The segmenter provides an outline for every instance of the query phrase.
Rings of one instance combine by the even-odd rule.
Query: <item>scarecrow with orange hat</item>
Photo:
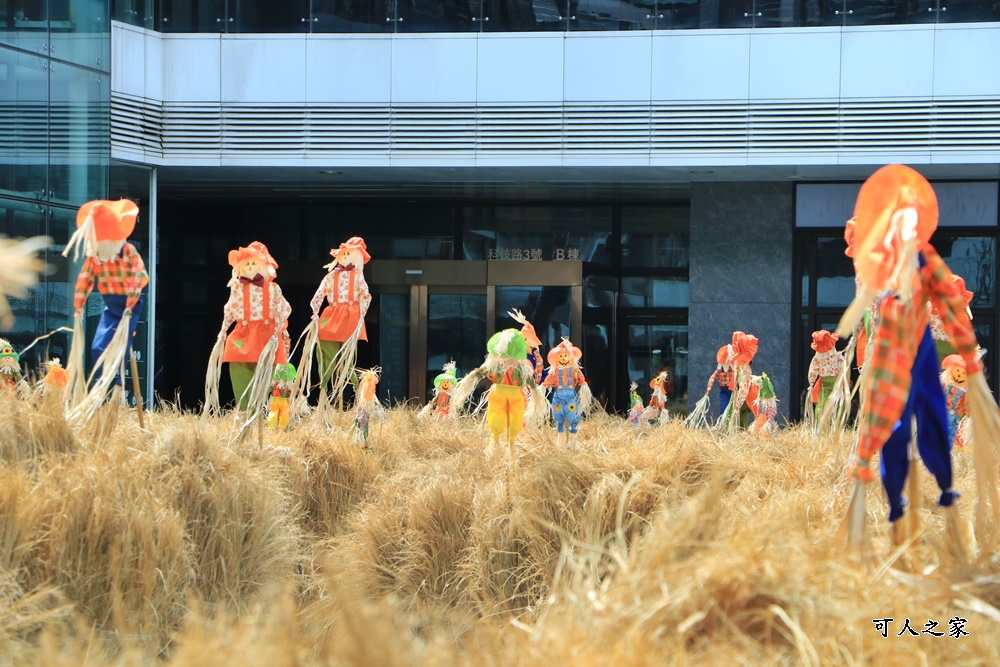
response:
[[[710,409],[710,391],[717,380],[719,384],[719,409],[720,415],[724,414],[730,402],[735,381],[734,367],[729,360],[730,347],[726,345],[718,349],[716,357],[717,367],[708,380],[704,396],[696,402],[694,409],[685,421],[685,425],[695,427],[708,425],[707,419]]]
[[[544,377],[545,367],[540,350],[541,342],[534,327],[520,310],[516,309],[509,311],[508,315],[517,322],[522,325],[521,332],[528,346],[528,360],[531,364],[534,370],[536,384],[541,384]]]
[[[940,383],[937,353],[929,328],[929,302],[934,307],[949,338],[966,364],[969,404],[978,421],[993,434],[1000,433],[1000,415],[983,378],[975,336],[966,308],[966,302],[946,264],[928,242],[937,225],[938,207],[933,188],[917,171],[901,165],[889,165],[878,170],[863,184],[855,207],[855,266],[862,289],[837,326],[840,336],[852,331],[874,299],[879,298],[877,324],[869,349],[862,389],[863,410],[860,419],[857,456],[848,473],[857,481],[844,527],[851,542],[858,543],[863,539],[865,514],[864,486],[872,480],[871,459],[881,451],[881,475],[888,500],[894,541],[899,545],[905,538],[900,520],[904,511],[903,489],[908,476],[913,479],[909,454],[912,418],[917,418],[917,450],[942,491],[937,503],[944,507],[949,533],[956,541],[960,533],[954,502],[958,495],[952,487],[952,470],[948,439],[949,430],[945,399]],[[992,458],[977,474],[989,475],[981,488],[990,490],[995,523],[1000,520]],[[977,536],[984,539],[985,517],[977,517]]]
[[[627,422],[639,426],[644,425],[644,407],[643,400],[637,391],[639,385],[635,382],[631,382],[629,390],[630,407],[627,416]]]
[[[651,379],[649,385],[652,391],[649,401],[642,414],[642,423],[655,423],[661,425],[665,423],[669,418],[669,414],[666,408],[667,394],[667,383],[669,379],[669,372],[664,370]]]
[[[809,401],[816,406],[814,413],[817,417],[822,414],[827,401],[831,394],[844,368],[845,361],[843,354],[837,351],[836,344],[839,339],[837,334],[823,330],[813,332],[811,347],[815,352],[808,369],[808,381],[810,389]]]
[[[330,397],[340,396],[349,381],[357,381],[354,368],[357,356],[357,344],[359,340],[368,341],[364,319],[372,298],[362,269],[371,258],[364,240],[360,237],[352,237],[329,251],[334,260],[323,267],[328,270],[311,300],[312,320],[307,331],[296,392],[303,389],[309,393],[312,359],[317,346],[321,388],[325,389],[333,378],[333,387]],[[321,312],[324,301],[328,304]]]
[[[940,380],[945,396],[945,403],[949,418],[949,447],[961,446],[965,445],[963,434],[959,428],[960,423],[969,416],[969,412],[966,395],[967,375],[967,366],[964,358],[957,354],[950,354],[943,359]]]
[[[209,371],[206,381],[206,410],[218,410],[218,383],[222,363],[228,363],[231,383],[240,411],[250,410],[254,415],[267,403],[272,385],[275,364],[287,364],[286,347],[281,340],[291,309],[275,279],[278,265],[263,243],[254,240],[250,245],[230,251],[228,258],[233,273],[229,282],[230,296],[224,307],[223,323],[209,362]]]
[[[381,369],[377,367],[361,372],[355,405],[355,417],[354,422],[355,434],[363,449],[367,450],[369,446],[370,427],[373,420],[382,416],[384,408],[377,398],[376,391]]]
[[[76,282],[74,300],[74,332],[67,372],[70,386],[69,405],[80,409],[74,416],[89,418],[107,397],[109,390],[121,393],[120,374],[138,324],[143,305],[142,289],[150,282],[142,259],[134,246],[126,240],[134,229],[139,210],[134,202],[124,199],[117,201],[91,201],[80,207],[77,216],[77,230],[70,239],[62,253],[65,258],[72,254],[75,262],[83,251],[85,258]],[[85,390],[83,352],[84,338],[83,327],[84,307],[90,292],[96,287],[102,296],[105,307],[93,338],[91,350],[97,382],[86,398],[86,405],[80,406]]]
[[[558,434],[570,445],[574,443],[579,423],[583,415],[589,410],[592,397],[589,387],[579,365],[583,352],[564,337],[560,344],[550,350],[547,356],[550,365],[543,386],[553,388],[552,408]]]
[[[734,382],[733,391],[735,395],[728,404],[726,409],[720,417],[719,422],[723,429],[733,434],[742,426],[749,426],[751,414],[756,419],[756,403],[760,386],[754,380],[751,364],[758,348],[758,340],[755,336],[739,331],[733,333],[731,342],[727,347],[727,362],[734,367]]]

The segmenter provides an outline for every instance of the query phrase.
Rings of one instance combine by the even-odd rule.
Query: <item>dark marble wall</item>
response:
[[[739,183],[696,183],[692,185],[691,214],[689,342],[689,402],[691,406],[702,394],[704,386],[716,366],[715,355],[719,347],[730,342],[733,331],[741,330],[759,337],[759,349],[752,366],[755,375],[765,371],[772,380],[779,403],[779,424],[789,413],[792,398],[789,394],[791,323],[792,266],[794,211],[792,183],[743,182]],[[718,414],[717,390],[713,390],[713,413]]]

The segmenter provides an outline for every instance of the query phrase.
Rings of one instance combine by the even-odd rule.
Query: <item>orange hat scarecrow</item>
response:
[[[574,345],[567,339],[563,339],[560,344],[552,348],[547,355],[547,360],[550,365],[554,366],[558,366],[559,356],[563,354],[569,354],[574,361],[578,363],[582,357],[582,350]]]
[[[716,355],[717,363],[720,367],[729,363],[730,350],[728,344],[719,348]]]
[[[63,253],[66,258],[74,251],[74,261],[78,259],[82,248],[84,256],[93,257],[98,256],[98,243],[107,242],[121,242],[126,240],[134,230],[139,210],[138,205],[131,200],[124,199],[117,201],[96,200],[85,203],[77,212],[77,230],[70,239]]]
[[[730,363],[737,365],[749,364],[753,359],[758,348],[758,340],[755,336],[747,334],[741,331],[737,331],[733,333],[732,341],[730,345]]]
[[[821,353],[828,352],[834,348],[836,343],[839,339],[838,335],[825,330],[822,330],[813,332],[812,337],[812,342],[810,346],[814,351]]]
[[[331,249],[330,254],[335,260],[324,267],[331,270],[335,268],[341,256],[351,251],[359,251],[363,260],[363,264],[367,264],[370,261],[371,257],[367,250],[366,242],[360,237],[355,236],[340,244],[338,248]]]

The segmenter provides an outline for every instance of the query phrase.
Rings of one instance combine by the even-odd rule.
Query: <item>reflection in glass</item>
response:
[[[684,325],[628,325],[626,357],[627,361],[627,382],[636,382],[639,386],[638,392],[647,403],[651,393],[649,385],[650,380],[662,371],[667,371],[669,380],[666,385],[668,404],[668,410],[673,414],[686,414],[687,406],[688,374],[688,327]]]
[[[6,44],[37,53],[43,53],[48,55],[48,0],[5,0],[0,6],[0,44]]]
[[[689,264],[690,226],[690,207],[623,207],[622,212],[622,223],[621,246],[623,266],[630,268],[687,268]]]
[[[555,3],[541,2],[534,2],[530,0],[482,0],[482,31],[500,32],[502,31],[511,32],[546,30],[565,30],[565,22],[558,19],[559,14]]]
[[[243,33],[285,33],[308,32],[310,28],[310,0],[282,0],[278,2],[271,0],[241,0],[236,5],[236,31]]]
[[[641,308],[686,308],[689,304],[689,286],[688,279],[675,277],[670,278],[623,277],[621,281],[621,303],[622,307]]]
[[[578,0],[570,14],[576,18],[570,21],[570,30],[612,30],[616,31],[631,30],[655,29],[658,16],[655,0]]]
[[[107,190],[110,161],[110,77],[62,63],[52,63],[50,74],[50,102],[49,187],[54,201],[77,207],[89,200],[102,198]]]
[[[409,395],[409,320],[410,298],[409,294],[378,294],[379,349],[379,362],[382,372],[378,388],[379,399],[386,403],[393,404],[406,400]]]
[[[50,55],[55,58],[106,72],[110,72],[110,15],[109,0],[49,0],[49,31]]]
[[[480,0],[396,0],[397,16],[396,32],[479,32],[482,20]]]
[[[199,32],[203,33],[218,32],[227,32],[230,25],[235,23],[235,12],[228,12],[226,0],[160,0],[162,18],[160,28],[161,32]]]
[[[943,23],[982,22],[995,22],[1000,21],[1000,3],[994,2],[983,2],[979,0],[938,0],[937,22]]]
[[[927,11],[937,8],[937,0],[891,0],[887,1],[871,0],[848,0],[847,5],[848,14],[845,21],[846,25],[882,25],[928,23],[937,22],[937,11]]]
[[[966,281],[966,288],[974,293],[971,304],[973,308],[994,306],[996,302],[996,239],[991,237],[949,237],[938,234],[933,237],[931,243],[954,274],[961,276]]]
[[[850,304],[856,293],[854,268],[851,259],[844,254],[846,245],[843,237],[827,237],[818,239],[816,269],[817,267],[816,296],[817,306],[826,307],[845,307]]]
[[[427,396],[433,395],[433,380],[441,371],[443,365],[451,360],[456,362],[459,378],[483,363],[488,337],[486,318],[486,294],[429,294],[428,299],[427,342]]]
[[[328,33],[359,33],[394,32],[397,25],[394,0],[312,0],[312,31]]]
[[[155,6],[154,0],[112,0],[112,19],[148,29],[157,29]]]
[[[48,128],[48,61],[41,57],[0,47],[0,193],[39,200],[47,198]]]
[[[570,337],[572,287],[550,286],[543,287],[529,286],[497,286],[495,294],[495,331],[513,327],[521,329],[507,313],[515,309],[520,310],[533,325],[542,344],[543,359],[547,351],[560,343],[563,336]],[[578,346],[578,341],[572,341]]]
[[[583,352],[583,371],[596,401],[606,407],[615,391],[610,385],[611,359],[612,353],[610,343],[610,326],[606,324],[586,324],[584,328],[584,340],[581,348]]]
[[[584,278],[584,307],[611,308],[615,306],[615,299],[618,288],[618,279],[611,276],[595,275],[591,275]]]
[[[493,207],[468,207],[462,210],[465,223],[464,248],[465,259],[480,260],[491,258],[503,259],[580,260],[602,266],[610,266],[611,258],[608,246],[611,230],[611,207],[593,207],[497,206]]]

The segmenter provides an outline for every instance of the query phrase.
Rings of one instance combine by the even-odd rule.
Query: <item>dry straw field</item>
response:
[[[330,429],[307,427],[228,445],[228,422],[163,410],[153,414],[146,434],[125,414],[110,441],[94,446],[73,436],[55,405],[4,398],[0,435],[0,661],[1,665],[181,665],[189,666],[433,665],[935,665],[1000,665],[1000,563],[973,570],[941,556],[942,521],[931,480],[923,471],[922,533],[904,559],[892,558],[878,485],[869,495],[870,560],[838,547],[835,534],[850,492],[843,474],[848,454],[831,441],[815,442],[803,428],[788,428],[769,440],[747,434],[721,441],[678,424],[638,431],[617,418],[600,416],[585,420],[575,450],[559,446],[552,430],[524,432],[517,462],[489,448],[482,427],[471,419],[449,422],[417,420],[415,411],[397,407],[372,429],[372,450],[362,452],[346,431],[350,414],[334,415],[341,425]],[[955,456],[966,520],[975,488],[969,455]],[[897,636],[907,618],[918,633],[935,620],[944,635]],[[947,636],[954,618],[966,619],[960,638]],[[892,617],[884,639],[872,621]]]

